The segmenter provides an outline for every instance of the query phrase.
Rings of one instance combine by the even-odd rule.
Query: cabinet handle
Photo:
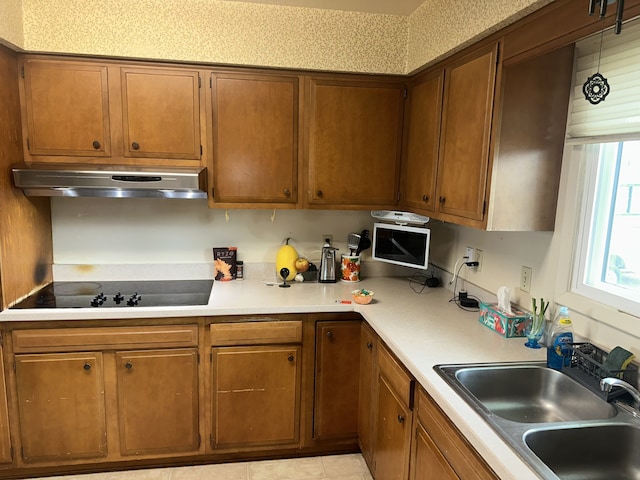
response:
[[[442,204],[446,203],[445,202],[446,198],[441,196],[439,199],[439,202]]]
[[[423,202],[427,203],[429,200],[429,196],[427,195],[423,195],[422,199],[423,201]]]
[[[293,362],[295,358],[294,355],[290,354],[289,356],[288,354],[288,360],[289,362]]]
[[[140,145],[136,142],[133,142],[132,145],[131,144],[133,150],[138,150],[140,149]]]
[[[91,364],[87,362],[85,362],[83,366],[83,368],[86,372],[87,371],[91,369]]]
[[[291,197],[291,191],[287,188],[285,188],[283,192],[286,197]]]
[[[328,339],[329,337],[330,339],[333,338],[333,333],[331,331],[327,331],[326,335]]]
[[[130,369],[133,367],[132,363],[128,361],[125,364],[125,368]]]
[[[92,145],[95,150],[99,150],[101,147],[101,143],[99,141],[95,140],[94,140],[92,144]]]
[[[323,198],[323,194],[322,190],[318,190],[317,192],[317,196],[321,198],[322,196]]]
[[[370,342],[367,342],[366,347],[367,345],[367,349],[372,350],[373,346],[372,342],[368,341]]]
[[[405,420],[405,416],[400,414],[397,417],[398,422],[401,424],[403,424]]]

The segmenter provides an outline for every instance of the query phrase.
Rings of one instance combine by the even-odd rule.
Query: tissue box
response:
[[[517,337],[525,337],[524,333],[526,316],[525,312],[513,306],[511,307],[513,314],[509,315],[498,309],[497,304],[489,304],[482,302],[480,304],[480,314],[479,321],[486,326],[506,338]]]

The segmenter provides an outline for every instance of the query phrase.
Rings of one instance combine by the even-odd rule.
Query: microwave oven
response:
[[[430,230],[423,227],[382,223],[375,223],[373,233],[373,249],[372,258],[378,260],[394,264],[426,270],[428,267],[428,262],[430,239]]]

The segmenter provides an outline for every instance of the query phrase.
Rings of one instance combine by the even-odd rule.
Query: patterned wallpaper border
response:
[[[410,16],[376,14],[216,0],[4,0],[6,15],[0,15],[0,37],[27,51],[156,59],[161,60],[335,71],[392,74],[406,74],[455,51],[549,3],[554,0],[427,0]]]

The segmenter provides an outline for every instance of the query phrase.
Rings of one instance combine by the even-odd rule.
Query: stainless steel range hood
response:
[[[207,199],[206,182],[206,172],[205,168],[145,167],[102,165],[42,164],[23,164],[12,168],[15,186],[22,189],[27,196],[101,197],[118,198],[156,198]]]

